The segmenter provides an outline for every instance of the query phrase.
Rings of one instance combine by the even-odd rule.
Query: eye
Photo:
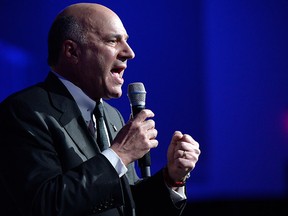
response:
[[[113,46],[117,44],[118,40],[116,39],[108,39],[107,41],[107,45],[108,44]]]
[[[115,34],[107,36],[105,40],[107,44],[111,46],[115,46],[123,40],[123,36],[119,34],[120,35],[116,34],[116,35]]]
[[[110,43],[116,43],[118,41],[115,39],[107,41]]]

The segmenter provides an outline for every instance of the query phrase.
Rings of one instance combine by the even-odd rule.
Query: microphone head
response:
[[[130,103],[131,106],[145,106],[146,97],[146,93],[145,88],[143,84],[144,83],[138,82],[133,82],[135,83],[130,83],[128,86],[128,93],[127,93]]]

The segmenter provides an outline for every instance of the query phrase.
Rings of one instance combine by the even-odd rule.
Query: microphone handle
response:
[[[142,158],[138,159],[138,166],[139,164],[141,174],[143,178],[146,178],[151,176],[150,168],[151,164],[151,161],[150,152],[147,152]],[[133,117],[137,115],[141,110],[145,109],[145,106],[141,105],[133,105],[132,107],[132,111]]]

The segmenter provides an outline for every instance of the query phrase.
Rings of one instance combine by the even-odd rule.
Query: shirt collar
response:
[[[82,91],[79,87],[75,85],[71,82],[65,78],[61,76],[57,73],[53,71],[52,71],[59,79],[65,86],[73,97],[77,104],[79,108],[86,123],[90,121],[91,120],[91,116],[93,112],[96,102],[93,100]]]

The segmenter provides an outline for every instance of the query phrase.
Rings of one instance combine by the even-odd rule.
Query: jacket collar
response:
[[[95,140],[93,138],[89,133],[87,126],[75,101],[72,96],[63,84],[57,77],[56,75],[51,72],[48,75],[44,83],[46,86],[50,95],[51,103],[61,114],[58,120],[62,125],[73,140],[80,150],[88,159],[94,156],[99,149],[96,144]]]

